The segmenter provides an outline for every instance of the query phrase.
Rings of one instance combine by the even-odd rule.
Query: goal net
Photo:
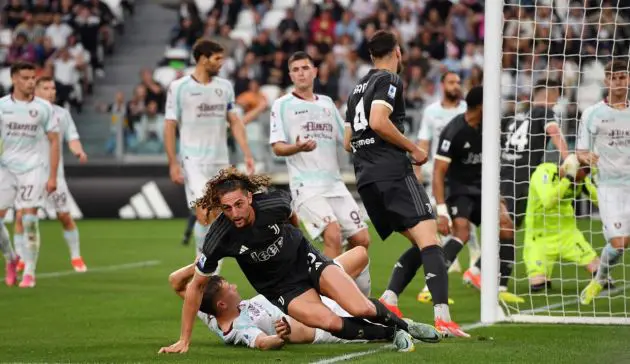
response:
[[[552,109],[571,153],[575,150],[579,122],[585,109],[603,99],[606,91],[604,84],[604,64],[613,59],[628,60],[630,40],[630,10],[622,0],[511,0],[504,0],[503,4],[502,31],[501,39],[486,31],[486,47],[493,37],[502,45],[500,61],[493,66],[486,61],[484,71],[500,74],[500,91],[494,91],[490,86],[485,88],[485,100],[500,100],[500,112],[504,125],[511,125],[501,130],[501,150],[511,144],[513,148],[529,151],[530,168],[524,173],[531,178],[535,170],[536,154],[544,153],[543,161],[558,165],[562,159],[548,137],[545,147],[529,145],[528,132],[534,139],[541,129],[544,141],[544,128],[535,128],[534,123],[547,123],[550,119],[534,120],[533,110],[542,99],[537,95],[541,83],[548,83],[546,102],[553,100],[552,85],[558,85],[559,97]],[[528,201],[533,205],[531,192],[507,203],[515,203],[523,223],[516,227],[516,251],[512,277],[509,282],[508,291],[524,298],[524,303],[501,303],[494,309],[497,320],[525,322],[616,324],[629,324],[630,267],[624,258],[611,270],[612,286],[587,305],[580,304],[580,294],[593,278],[585,265],[585,247],[579,245],[577,237],[567,238],[561,220],[572,219],[598,258],[606,242],[596,206],[587,195],[570,187],[575,192],[574,213],[567,217],[566,211],[557,206],[535,211],[537,224],[543,227],[532,239],[525,239],[525,206]],[[513,183],[516,190],[531,191],[529,180],[505,174],[506,168],[518,162],[501,160],[501,183]],[[530,279],[539,275],[548,276],[548,284],[538,290],[533,290]],[[484,158],[484,174],[490,168]],[[486,9],[486,18],[491,11],[502,11],[498,9]],[[569,198],[568,193],[558,199],[564,201]],[[562,240],[547,237],[565,236]]]

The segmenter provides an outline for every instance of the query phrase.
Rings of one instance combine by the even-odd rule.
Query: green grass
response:
[[[451,339],[435,345],[418,344],[415,353],[401,354],[382,349],[383,344],[357,345],[289,345],[279,352],[257,352],[244,348],[226,347],[199,323],[195,326],[194,337],[189,353],[175,356],[157,356],[158,348],[176,341],[179,333],[181,302],[169,289],[167,278],[169,273],[192,260],[193,248],[180,246],[179,241],[185,222],[181,220],[168,221],[83,221],[79,223],[82,241],[83,256],[92,272],[47,278],[45,273],[71,270],[67,249],[57,222],[43,222],[38,285],[33,291],[0,286],[0,362],[203,362],[226,363],[253,362],[257,363],[280,362],[302,363],[369,350],[380,351],[353,359],[364,362],[389,363],[397,361],[443,363],[614,363],[630,362],[630,351],[626,350],[630,328],[617,326],[539,325],[499,325],[473,330],[473,339]],[[393,237],[382,243],[373,234],[374,240],[370,251],[373,292],[378,295],[386,286],[392,266],[408,243],[400,237]],[[463,286],[459,274],[451,274],[452,315],[461,324],[473,323],[479,320],[479,292]],[[400,307],[406,315],[419,321],[432,322],[432,307],[416,303],[415,296],[423,284],[420,273],[401,298]],[[624,297],[617,299],[599,298],[594,306],[580,310],[591,315],[612,312],[623,312],[629,298]],[[238,283],[243,298],[255,294],[233,261],[227,261],[222,272],[228,279]],[[561,302],[560,297],[534,298],[533,303],[527,296],[527,303],[519,308],[526,309]],[[562,285],[565,302],[575,297],[583,282],[570,281]],[[576,275],[576,268],[567,265],[562,268],[564,279],[587,278],[582,272]],[[114,270],[106,267],[149,261],[148,266]],[[527,293],[526,280],[518,279],[514,285],[519,293]],[[627,268],[615,270],[615,278],[620,279],[630,274]],[[516,267],[517,276],[523,278],[524,267],[520,263]],[[576,304],[567,304],[564,310],[579,310]],[[602,244],[601,238],[596,235],[593,243],[599,248]],[[599,232],[599,225],[582,226]],[[556,284],[553,293],[560,294],[560,284]],[[468,260],[464,252],[462,262],[466,266]],[[561,272],[556,266],[556,277]]]

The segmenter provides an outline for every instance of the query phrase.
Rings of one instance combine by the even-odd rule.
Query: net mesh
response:
[[[521,205],[519,220],[525,217],[524,205],[533,203],[529,185],[537,160],[537,153],[544,152],[544,161],[557,164],[561,159],[549,137],[544,145],[533,149],[528,144],[538,134],[544,141],[545,129],[534,127],[538,123],[557,122],[564,135],[570,151],[574,151],[581,116],[586,108],[601,101],[606,93],[604,65],[611,60],[623,60],[627,65],[630,40],[630,3],[621,0],[617,1],[520,0],[504,2],[503,51],[501,81],[502,111],[504,115],[501,146],[527,150],[526,157],[531,168],[509,168],[518,162],[502,160],[502,190],[506,183],[514,185],[514,190],[524,189],[526,194],[506,202]],[[531,236],[536,236],[535,240],[525,238],[525,221],[516,228],[516,257],[512,278],[507,289],[525,299],[525,303],[517,304],[503,303],[505,312],[514,318],[526,318],[539,317],[543,322],[554,316],[558,321],[573,322],[578,316],[577,322],[591,322],[590,318],[628,318],[629,284],[627,280],[630,270],[623,257],[611,273],[615,286],[588,305],[580,305],[580,293],[593,277],[584,264],[588,250],[578,245],[579,236],[569,236],[566,228],[557,226],[558,219],[568,219],[574,222],[599,258],[605,241],[597,208],[582,191],[572,191],[578,196],[573,204],[574,212],[570,217],[559,206],[537,211],[536,222],[544,228]],[[536,119],[532,109],[539,100],[536,84],[550,85],[559,84],[559,97],[552,109],[556,118],[551,118],[550,113]],[[549,279],[551,286],[535,293],[530,286],[527,259],[531,268],[553,267]],[[548,86],[546,96],[553,94]],[[569,197],[558,196],[562,202]],[[531,132],[532,139],[528,139],[527,132]],[[578,255],[580,262],[572,261]]]

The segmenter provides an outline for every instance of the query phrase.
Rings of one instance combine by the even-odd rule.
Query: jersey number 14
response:
[[[518,152],[521,152],[525,150],[527,146],[529,141],[528,137],[529,131],[529,119],[525,118],[522,116],[516,116],[516,120],[508,126],[507,136],[504,148],[507,150],[513,149]],[[518,127],[518,121],[522,121]]]
[[[355,115],[353,121],[353,127],[354,131],[358,131],[366,129],[368,125],[368,120],[366,119],[365,112],[363,97],[362,97],[357,104],[355,108]]]

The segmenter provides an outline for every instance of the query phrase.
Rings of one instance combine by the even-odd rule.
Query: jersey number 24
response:
[[[528,137],[529,131],[529,119],[522,115],[517,115],[514,122],[509,125],[507,132],[507,136],[506,141],[504,147],[507,150],[513,149],[517,151],[517,152],[521,152],[525,150],[529,141]],[[517,124],[521,121],[520,125]]]

